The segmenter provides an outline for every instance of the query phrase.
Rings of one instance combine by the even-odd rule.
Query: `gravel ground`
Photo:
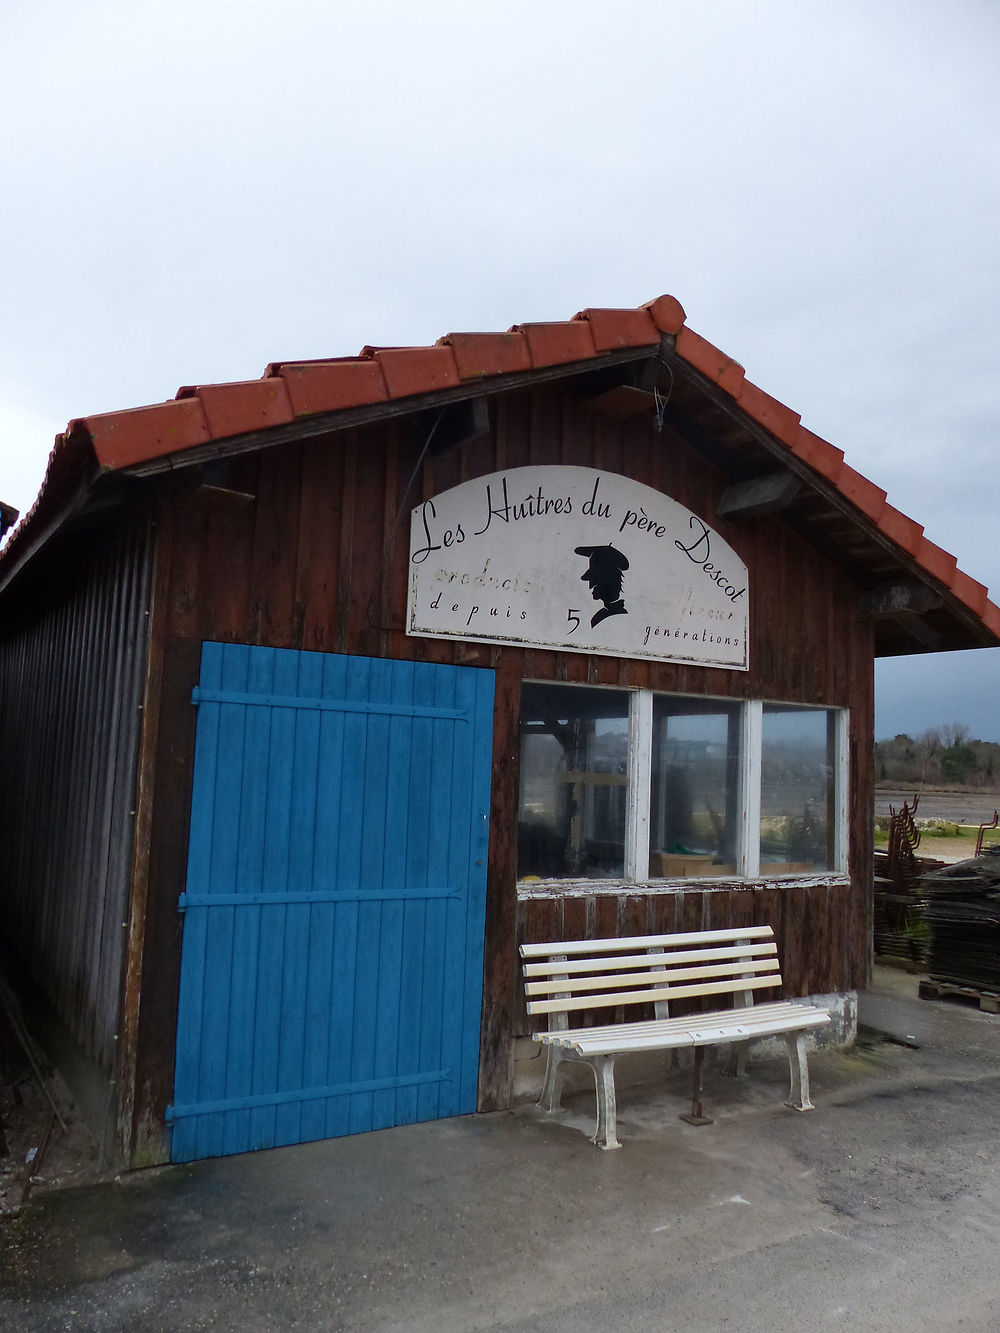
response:
[[[64,1082],[52,1068],[40,1067],[38,1078],[0,1008],[0,1120],[7,1151],[0,1154],[0,1217],[17,1213],[29,1197],[70,1186],[92,1184],[106,1177],[98,1168],[98,1147],[78,1115]]]

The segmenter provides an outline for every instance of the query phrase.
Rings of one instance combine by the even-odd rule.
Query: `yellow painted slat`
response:
[[[553,1000],[527,1001],[528,1014],[543,1013],[568,1012],[572,1010],[598,1008],[675,999],[691,996],[732,993],[763,988],[772,988],[782,982],[779,974],[772,977],[761,977],[648,989],[641,992],[621,992]]]
[[[527,982],[524,991],[530,996],[565,993],[570,989],[574,997],[590,993],[626,986],[643,987],[643,993],[634,995],[637,1000],[646,998],[645,989],[669,986],[672,994],[675,982],[724,977],[744,980],[753,975],[775,973],[780,970],[777,957],[759,960],[744,960],[741,971],[730,962],[718,964],[683,968],[671,968],[660,971],[592,976],[576,976],[571,981],[556,979]]]
[[[559,954],[572,955],[590,952],[594,953],[611,952],[624,949],[667,948],[690,944],[719,943],[758,939],[773,938],[773,931],[770,925],[732,929],[702,931],[663,935],[566,941],[555,943],[537,943],[521,944],[520,949],[522,958],[535,958]]]
[[[679,951],[675,953],[652,953],[592,958],[557,959],[522,964],[525,977],[543,977],[549,975],[573,976],[580,973],[621,970],[633,967],[639,968],[704,961],[709,962],[727,959],[740,960],[748,958],[774,957],[778,954],[775,942],[761,944],[711,949]]]

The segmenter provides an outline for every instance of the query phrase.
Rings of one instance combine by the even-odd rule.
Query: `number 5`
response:
[[[577,609],[570,608],[568,611],[567,620],[571,623],[571,627],[568,633],[571,634],[580,626],[580,617]]]

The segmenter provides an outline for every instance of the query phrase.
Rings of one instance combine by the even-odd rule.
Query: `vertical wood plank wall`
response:
[[[569,395],[552,386],[492,399],[490,435],[462,447],[428,455],[417,468],[424,438],[405,420],[282,447],[230,463],[230,485],[258,497],[246,508],[213,513],[164,501],[160,519],[165,598],[155,651],[162,664],[161,725],[150,743],[153,786],[140,1030],[136,1041],[136,1146],[158,1133],[158,1116],[170,1097],[180,939],[176,903],[183,886],[195,719],[190,699],[202,639],[493,667],[497,674],[480,1088],[481,1109],[504,1106],[510,1094],[512,1046],[521,1000],[515,948],[519,932],[533,939],[562,929],[600,934],[665,922],[719,925],[745,919],[775,924],[790,992],[823,992],[865,984],[868,967],[873,698],[873,637],[856,613],[857,589],[847,575],[776,519],[757,516],[735,523],[718,517],[714,509],[728,479],[668,428],[658,436],[647,423],[619,423],[590,414]],[[848,707],[851,711],[850,887],[690,888],[672,894],[530,904],[517,917],[516,876],[520,685],[523,678],[644,687],[661,691]],[[404,634],[410,509],[422,499],[475,476],[528,463],[575,464],[622,472],[665,492],[703,517],[742,557],[750,573],[751,671],[746,672],[408,637]]]

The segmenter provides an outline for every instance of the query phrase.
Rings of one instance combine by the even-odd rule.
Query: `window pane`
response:
[[[835,714],[832,710],[787,708],[765,704],[763,711],[760,854],[762,874],[834,870]]]
[[[651,788],[649,873],[651,877],[680,878],[737,874],[737,859],[740,705],[710,701],[698,701],[658,696],[653,700],[653,742]]]
[[[525,683],[522,690],[518,877],[618,877],[623,874],[628,762],[628,696],[627,692]]]

